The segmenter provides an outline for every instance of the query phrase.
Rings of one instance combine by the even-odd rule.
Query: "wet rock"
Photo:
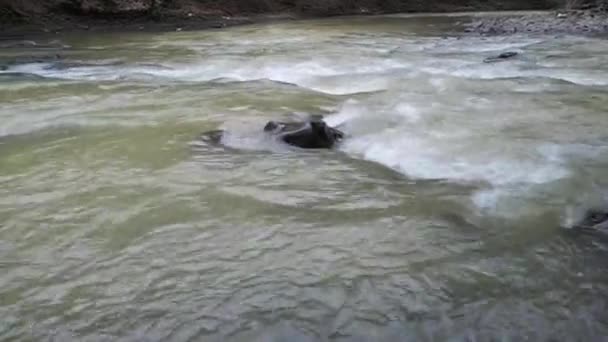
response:
[[[289,145],[306,149],[329,149],[333,147],[344,138],[344,133],[337,129],[329,126],[322,120],[317,117],[312,117],[309,121],[301,122],[285,122],[271,121],[267,123],[263,129],[264,133],[268,134]],[[226,132],[222,130],[213,130],[203,133],[200,137],[200,141],[211,144],[220,144]]]
[[[591,209],[586,212],[582,220],[573,226],[572,230],[587,233],[600,234],[608,236],[608,210]]]
[[[505,52],[500,54],[496,56],[489,57],[485,59],[484,58],[484,63],[490,63],[502,61],[515,57],[519,54],[516,52],[508,51],[510,52]]]
[[[499,58],[504,59],[513,57],[518,55],[518,53],[516,52],[504,52],[497,56],[497,58]]]
[[[226,23],[224,22],[214,22],[216,23],[211,23],[210,26],[212,28],[222,28],[226,27]]]
[[[300,123],[290,123],[270,121],[264,128],[264,131],[275,135],[281,140],[290,145],[302,148],[311,149],[320,149],[324,148],[329,149],[344,138],[344,133],[327,125],[324,121],[316,118],[308,122]]]

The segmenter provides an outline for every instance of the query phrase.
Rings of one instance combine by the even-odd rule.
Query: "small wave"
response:
[[[485,64],[474,62],[457,62],[457,64],[436,66],[428,65],[422,66],[417,70],[434,75],[446,75],[461,78],[487,80],[502,79],[529,78],[542,78],[582,85],[603,86],[608,84],[608,74],[601,72],[591,74],[584,70],[579,70],[559,68],[545,68],[537,66],[533,68],[526,63],[513,61],[497,64]]]
[[[21,81],[36,81],[50,79],[36,74],[23,72],[8,72],[0,72],[0,83],[4,82],[11,83]]]
[[[54,40],[47,42],[40,42],[28,40],[21,40],[17,41],[10,41],[0,44],[0,49],[21,49],[25,48],[46,49],[67,49],[71,48],[71,46],[63,43],[58,40]]]
[[[130,79],[138,80],[145,79],[151,80],[157,78],[168,77],[163,74],[174,69],[170,67],[159,64],[141,63],[128,64],[119,60],[108,60],[106,61],[70,61],[50,62],[30,63],[14,65],[7,68],[3,73],[25,73],[47,78],[71,80],[102,81],[127,80]]]
[[[244,63],[239,59],[225,59],[193,64],[171,65],[136,63],[128,64],[121,61],[100,61],[96,62],[64,61],[53,63],[37,63],[23,64],[10,67],[7,71],[34,74],[39,76],[73,80],[98,81],[103,81],[137,79],[147,79],[151,80],[155,78],[187,82],[201,82],[223,80],[247,81],[262,80],[268,80],[307,87],[311,89],[333,94],[355,93],[381,89],[386,87],[380,79],[375,85],[365,81],[372,73],[389,73],[406,65],[386,58],[370,59],[368,64],[357,61],[337,64],[329,59],[318,61],[283,61],[265,60],[260,63]],[[348,77],[353,77],[347,89],[341,85],[345,81],[339,76]],[[331,81],[331,77],[337,77],[334,85],[325,86]]]
[[[350,135],[340,148],[348,154],[384,165],[414,179],[442,179],[456,183],[477,184],[483,189],[472,194],[471,201],[480,208],[494,207],[504,198],[523,195],[545,185],[570,178],[573,171],[569,165],[567,155],[568,147],[556,143],[548,150],[544,142],[519,140],[511,136],[511,131],[500,129],[500,123],[483,115],[484,108],[476,109],[473,104],[460,103],[470,108],[470,112],[442,112],[443,106],[426,106],[413,96],[386,102],[386,94],[379,94],[385,101],[385,106],[351,101],[340,108],[338,113],[327,118],[328,124],[338,125]]]
[[[429,179],[448,179],[469,182],[482,180],[495,185],[504,185],[524,183],[529,184],[536,184],[550,182],[567,176],[569,171],[559,165],[543,163],[547,161],[532,157],[527,159],[505,156],[499,147],[495,146],[490,149],[483,151],[476,150],[477,143],[468,144],[464,142],[447,142],[443,143],[422,137],[404,137],[410,133],[404,133],[396,130],[392,132],[384,132],[368,136],[364,138],[357,138],[344,145],[346,149],[361,155],[367,159],[378,162],[403,172],[409,176],[416,178]]]

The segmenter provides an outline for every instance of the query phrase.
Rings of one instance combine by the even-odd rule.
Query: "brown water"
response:
[[[1,57],[62,54],[65,64],[41,63],[15,65],[0,74],[0,341],[417,341],[446,340],[465,341],[598,341],[608,337],[608,244],[599,237],[574,236],[559,227],[570,223],[588,206],[604,203],[608,165],[608,58],[608,41],[569,37],[443,37],[461,17],[414,18],[394,16],[287,22],[202,32],[68,35],[53,37],[63,48],[4,48]],[[328,122],[340,125],[349,137],[336,151],[303,151],[289,148],[259,134],[267,120],[326,113]],[[221,147],[196,141],[201,132],[219,127],[228,131]],[[494,64],[480,63],[485,57],[505,51],[521,52],[516,60]]]

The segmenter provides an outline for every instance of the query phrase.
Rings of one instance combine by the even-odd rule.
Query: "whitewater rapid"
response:
[[[339,99],[340,105],[320,107],[330,125],[339,125],[349,135],[339,149],[353,157],[380,163],[412,179],[442,180],[479,186],[480,190],[472,194],[472,201],[480,208],[495,208],[503,198],[534,197],[533,193],[552,191],[547,185],[560,181],[573,182],[580,161],[607,156],[606,146],[597,146],[604,138],[605,119],[597,114],[586,115],[575,103],[575,97],[597,92],[605,100],[604,86],[608,83],[608,64],[599,54],[606,42],[583,38],[527,37],[482,38],[440,37],[416,38],[395,34],[372,38],[360,35],[346,35],[331,38],[342,40],[338,46],[314,33],[303,31],[300,36],[266,40],[263,35],[240,39],[222,39],[221,35],[185,46],[178,41],[169,43],[189,51],[188,58],[164,61],[106,59],[24,64],[13,66],[2,72],[7,75],[37,75],[52,84],[57,80],[100,83],[110,87],[117,82],[162,87],[185,85],[221,88],[227,84],[264,84],[296,92],[310,92]],[[280,151],[286,150],[259,136],[263,121],[242,120],[236,115],[227,119],[220,127],[228,131],[225,143],[231,147]],[[516,51],[520,55],[516,59],[499,63],[482,63],[483,58],[506,51]],[[4,134],[10,134],[12,129],[8,121]],[[42,125],[29,124],[30,129],[40,129]],[[168,48],[165,44],[154,48]]]

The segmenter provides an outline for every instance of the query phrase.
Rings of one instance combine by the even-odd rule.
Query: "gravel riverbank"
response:
[[[479,17],[465,25],[465,32],[470,34],[489,35],[530,34],[555,34],[588,35],[608,36],[608,13],[604,11],[587,10],[585,11],[565,11],[561,12],[551,11],[540,13],[509,15],[503,15]]]

